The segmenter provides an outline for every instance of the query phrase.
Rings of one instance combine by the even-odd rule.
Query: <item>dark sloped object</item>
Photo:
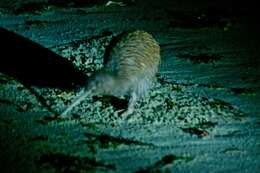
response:
[[[0,28],[0,48],[1,52],[0,57],[0,72],[4,73],[13,77],[17,79],[24,84],[31,86],[31,85],[45,87],[55,87],[68,89],[78,85],[81,85],[85,83],[86,79],[85,75],[76,69],[69,61],[46,48],[28,39],[7,30],[3,28]]]

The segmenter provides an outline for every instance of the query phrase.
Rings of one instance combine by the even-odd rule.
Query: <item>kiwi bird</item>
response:
[[[155,76],[158,70],[160,61],[160,47],[156,40],[154,39],[152,35],[144,31],[137,30],[137,31],[128,32],[121,35],[116,42],[111,48],[108,54],[108,56],[103,68],[99,71],[94,74],[90,79],[86,87],[82,91],[78,98],[74,100],[60,116],[65,116],[69,111],[83,100],[88,96],[99,95],[108,95],[117,97],[122,96],[129,96],[128,107],[125,114],[130,114],[134,111],[136,102],[141,98],[145,96],[149,90],[155,80]]]

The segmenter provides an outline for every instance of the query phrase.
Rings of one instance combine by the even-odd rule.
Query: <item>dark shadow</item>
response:
[[[93,101],[97,101],[98,100],[102,102],[102,106],[103,104],[106,108],[107,107],[110,105],[112,105],[114,107],[115,111],[123,109],[126,110],[128,106],[128,100],[124,99],[121,99],[113,96],[109,96],[103,95],[105,96],[93,96]]]
[[[85,171],[86,172],[98,172],[101,170],[105,170],[109,172],[113,171],[114,172],[116,168],[115,165],[109,164],[105,164],[96,160],[95,158],[81,157],[72,156],[68,154],[58,153],[53,153],[49,152],[40,156],[39,159],[35,160],[36,165],[41,167],[42,168],[47,170],[51,168],[54,168],[51,170],[55,170],[55,172],[62,172],[66,173],[70,172],[72,173]]]
[[[46,48],[26,38],[0,27],[0,48],[1,52],[0,57],[0,72],[6,74],[15,78],[22,83],[27,86],[50,87],[55,87],[65,89],[72,89],[78,86],[84,85],[87,79],[85,75],[75,68],[69,61]]]

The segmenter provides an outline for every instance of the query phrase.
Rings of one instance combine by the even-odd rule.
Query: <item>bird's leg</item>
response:
[[[137,96],[135,92],[133,92],[133,94],[132,92],[129,100],[127,109],[122,115],[122,116],[126,116],[132,114],[133,113],[135,109],[135,105],[137,101]]]

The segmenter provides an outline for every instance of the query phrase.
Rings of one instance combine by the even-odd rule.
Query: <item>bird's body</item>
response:
[[[95,74],[90,80],[85,90],[76,101],[71,104],[74,106],[69,106],[62,114],[64,115],[81,101],[88,95],[109,95],[118,97],[124,95],[130,96],[127,113],[132,113],[134,106],[137,100],[142,97],[147,93],[153,82],[159,66],[160,60],[160,47],[154,38],[149,33],[142,31],[136,31],[130,32],[123,34],[120,38],[111,49],[109,53],[103,69]]]

